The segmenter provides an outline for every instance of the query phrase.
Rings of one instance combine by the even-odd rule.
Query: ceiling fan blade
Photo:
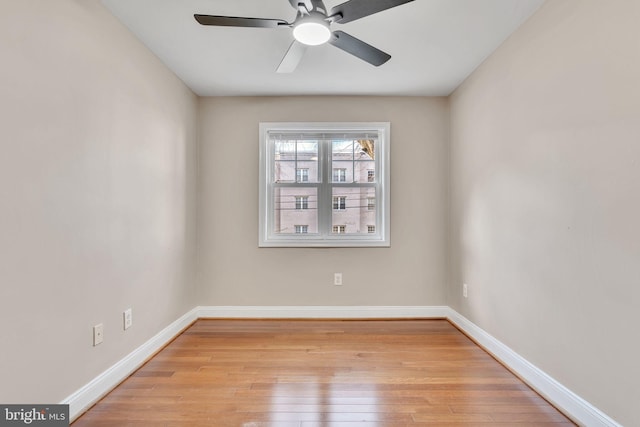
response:
[[[351,0],[333,7],[329,15],[331,16],[340,15],[343,17],[338,17],[335,22],[343,24],[395,7],[415,0]]]
[[[268,19],[254,18],[238,17],[220,16],[195,14],[194,17],[199,24],[210,26],[221,26],[242,27],[265,28],[276,28],[284,26],[290,26],[289,22],[279,19]]]
[[[375,66],[380,66],[389,60],[391,56],[384,52],[348,34],[342,31],[334,31],[329,43]]]
[[[277,70],[278,73],[290,73],[294,71],[307,50],[307,45],[294,40],[290,46],[278,67]]]

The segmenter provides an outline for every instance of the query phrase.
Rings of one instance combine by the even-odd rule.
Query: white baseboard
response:
[[[452,309],[449,309],[448,319],[455,325],[515,373],[531,387],[580,425],[591,427],[622,427],[622,426],[595,407],[545,373],[508,347],[469,320]]]
[[[198,312],[195,308],[190,311],[172,323],[149,340],[118,362],[62,401],[61,404],[69,404],[70,420],[74,420],[136,370],[150,357],[178,335],[181,331],[198,318]]]
[[[133,352],[65,399],[61,403],[70,405],[70,419],[75,419],[137,369],[150,357],[178,335],[186,327],[198,318],[260,318],[267,319],[290,318],[321,319],[334,318],[348,319],[387,318],[391,319],[412,318],[446,318],[518,375],[529,385],[579,424],[590,427],[622,427],[622,426],[538,368],[482,329],[448,306],[201,306],[193,309],[168,326]]]
[[[446,318],[450,309],[446,306],[203,306],[198,308],[200,318],[281,318],[327,319],[328,318],[353,319],[372,318]]]

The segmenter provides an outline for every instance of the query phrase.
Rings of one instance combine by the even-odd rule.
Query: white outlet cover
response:
[[[132,326],[132,309],[130,308],[123,312],[123,326],[124,330],[126,330]]]
[[[102,343],[104,338],[104,329],[103,324],[98,324],[93,327],[93,345],[96,346]]]
[[[339,286],[343,285],[342,284],[342,273],[335,273],[334,276],[334,285]]]

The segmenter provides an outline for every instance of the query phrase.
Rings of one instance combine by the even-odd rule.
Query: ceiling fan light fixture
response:
[[[331,32],[328,23],[321,19],[307,18],[296,24],[293,30],[293,36],[297,41],[306,45],[317,46],[326,43],[331,38]]]

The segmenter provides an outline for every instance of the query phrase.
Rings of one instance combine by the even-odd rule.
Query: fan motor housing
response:
[[[317,12],[322,13],[326,18],[327,12],[325,5],[322,0],[288,0],[294,9],[298,10],[305,9],[308,13]]]

